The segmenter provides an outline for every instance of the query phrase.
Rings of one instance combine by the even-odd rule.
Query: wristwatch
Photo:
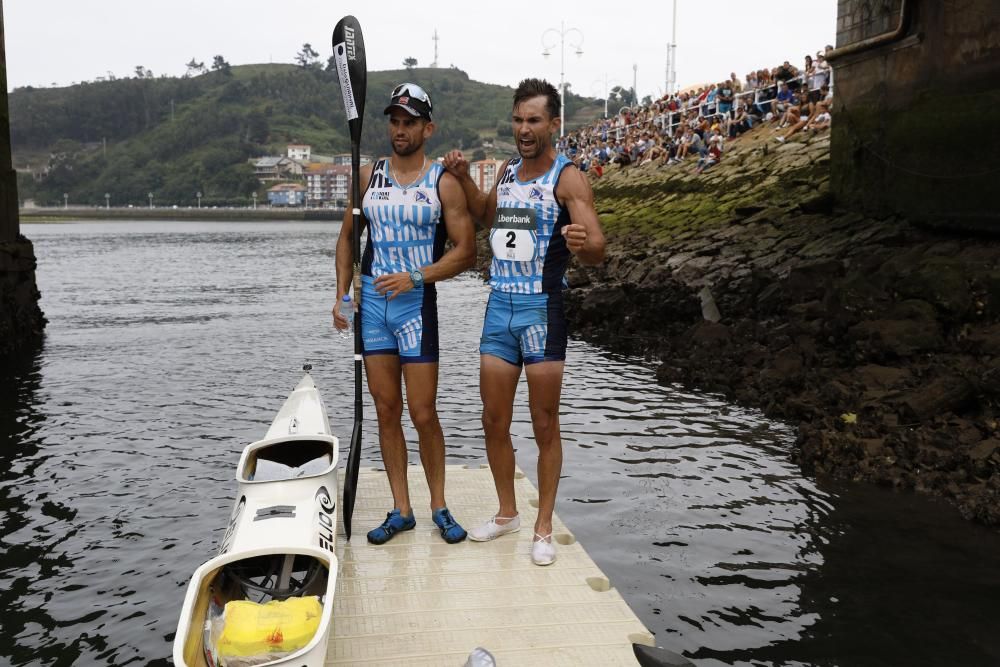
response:
[[[413,284],[414,288],[419,288],[423,287],[424,283],[424,277],[422,272],[419,268],[415,270],[410,272],[410,277]]]

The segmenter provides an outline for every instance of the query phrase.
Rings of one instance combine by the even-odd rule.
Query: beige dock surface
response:
[[[421,467],[409,467],[410,496],[417,520],[416,529],[398,535],[385,546],[367,544],[365,533],[382,522],[393,501],[384,471],[361,470],[350,545],[341,531],[337,552],[340,568],[334,604],[334,619],[326,665],[462,666],[472,649],[481,645],[495,656],[498,666],[587,666],[637,665],[630,643],[654,644],[652,636],[559,519],[555,516],[553,535],[558,544],[555,564],[540,568],[529,560],[538,492],[520,471],[515,483],[522,530],[487,543],[463,542],[450,546],[441,539],[430,517],[429,495]],[[490,469],[448,466],[446,487],[449,506],[466,529],[496,512],[496,498]]]

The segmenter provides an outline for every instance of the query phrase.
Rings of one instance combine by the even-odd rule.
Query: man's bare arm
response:
[[[463,187],[453,175],[446,172],[442,177],[440,183],[440,194],[442,205],[442,214],[449,239],[454,246],[445,253],[439,261],[423,269],[426,282],[435,282],[450,278],[470,268],[475,264],[476,256],[475,230],[469,212]]]
[[[439,190],[442,204],[442,214],[448,236],[453,245],[437,262],[421,268],[425,283],[432,283],[448,279],[474,266],[476,254],[475,232],[469,213],[463,189],[456,178],[447,171],[441,178]],[[399,272],[380,276],[374,282],[375,289],[382,294],[389,293],[389,300],[414,288],[409,272]]]
[[[342,297],[350,292],[353,275],[353,241],[352,237],[353,225],[353,193],[350,193],[347,207],[345,211],[339,236],[336,245],[335,256],[337,300],[333,308],[334,324],[339,328],[347,328],[347,322],[339,313]],[[362,199],[371,175],[372,165],[365,165],[360,170],[359,177],[362,184]]]
[[[604,259],[606,242],[595,207],[592,189],[589,182],[578,169],[570,167],[563,171],[556,190],[556,197],[568,210],[571,222],[563,228],[562,232],[569,248],[584,265],[599,265]]]

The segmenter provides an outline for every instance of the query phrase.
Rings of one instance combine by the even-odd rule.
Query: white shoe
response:
[[[468,536],[470,540],[481,542],[489,541],[506,534],[519,531],[520,527],[520,521],[519,516],[509,517],[502,517],[494,516],[487,522],[468,531]],[[497,519],[508,520],[503,524],[497,524]]]
[[[552,539],[551,533],[545,536],[535,533],[535,538],[532,545],[532,551],[531,555],[533,563],[542,566],[553,564],[556,558],[556,551]]]

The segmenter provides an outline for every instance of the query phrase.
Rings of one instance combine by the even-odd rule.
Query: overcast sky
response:
[[[590,0],[512,3],[427,0],[423,2],[298,0],[3,0],[9,87],[65,85],[108,75],[131,76],[139,64],[158,74],[181,75],[191,57],[210,65],[213,55],[222,55],[233,65],[267,62],[291,62],[304,43],[311,43],[325,61],[331,53],[330,38],[333,26],[344,13],[353,13],[363,26],[369,71],[401,68],[404,57],[414,57],[422,67],[434,61],[434,31],[439,35],[438,66],[456,66],[478,81],[514,86],[524,76],[544,76],[556,84],[560,77],[559,24],[579,30],[566,35],[565,77],[576,93],[603,98],[605,82],[632,87],[634,65],[639,96],[659,95],[665,87],[666,48],[672,30],[672,0],[620,2]],[[722,79],[734,69],[741,78],[748,70],[774,66],[787,59],[800,67],[804,56],[835,42],[836,0],[715,0],[677,0],[677,79],[680,86]],[[544,38],[553,55],[542,57],[543,33],[554,28]],[[584,54],[575,56],[577,43]]]

